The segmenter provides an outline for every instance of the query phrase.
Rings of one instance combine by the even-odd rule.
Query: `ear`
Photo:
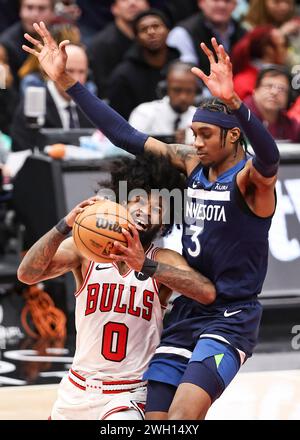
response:
[[[240,137],[241,131],[240,129],[236,127],[236,128],[231,129],[230,132],[230,142],[233,143],[237,142]]]

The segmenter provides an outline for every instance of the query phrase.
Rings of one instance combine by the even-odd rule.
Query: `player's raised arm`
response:
[[[96,127],[100,129],[111,142],[121,148],[133,154],[140,154],[147,150],[157,154],[168,156],[172,163],[184,173],[186,170],[186,164],[194,153],[192,148],[180,145],[176,146],[166,144],[155,139],[135,129],[120,115],[81,84],[73,79],[66,71],[66,64],[67,56],[65,48],[69,41],[65,40],[58,45],[54,40],[43,22],[39,24],[35,23],[34,27],[37,33],[42,39],[43,43],[28,34],[24,35],[27,40],[34,45],[34,49],[23,44],[22,49],[36,56],[47,75],[69,94],[76,103]]]
[[[212,37],[212,43],[215,54],[202,42],[201,47],[209,59],[210,65],[210,76],[205,75],[199,68],[194,67],[191,71],[203,81],[210,91],[212,95],[220,99],[232,110],[251,145],[255,153],[255,156],[250,166],[253,166],[257,172],[249,173],[249,179],[254,183],[258,185],[274,185],[275,179],[269,179],[276,175],[280,158],[279,151],[273,138],[258,119],[245,105],[234,91],[232,70],[232,66],[228,55],[225,51],[222,45],[218,45],[216,39]]]
[[[60,222],[37,241],[28,251],[25,255],[18,269],[17,275],[19,280],[27,284],[34,284],[47,279],[54,278],[77,268],[80,266],[82,258],[77,250],[72,238],[66,238],[69,233],[72,229],[76,216],[88,206],[94,202],[96,198],[92,198],[84,201],[78,205],[64,218]]]

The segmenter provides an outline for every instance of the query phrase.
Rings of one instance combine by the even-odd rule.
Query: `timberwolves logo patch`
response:
[[[141,272],[136,272],[135,270],[134,274],[135,272],[135,277],[140,281],[144,281],[148,279],[150,277],[146,275],[145,275]]]

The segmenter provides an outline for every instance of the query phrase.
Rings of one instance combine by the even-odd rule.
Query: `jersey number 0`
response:
[[[102,350],[101,353],[105,359],[116,362],[121,362],[126,356],[127,349],[128,333],[129,329],[126,325],[122,323],[113,322],[109,322],[103,326]]]

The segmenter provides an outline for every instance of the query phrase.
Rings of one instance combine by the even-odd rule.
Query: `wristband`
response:
[[[158,265],[158,262],[150,259],[146,257],[143,265],[140,271],[142,273],[147,276],[152,277],[155,273],[157,269]]]
[[[73,228],[69,226],[66,221],[65,218],[62,218],[57,224],[55,227],[57,230],[57,231],[63,235],[68,235],[69,233],[72,229]]]

